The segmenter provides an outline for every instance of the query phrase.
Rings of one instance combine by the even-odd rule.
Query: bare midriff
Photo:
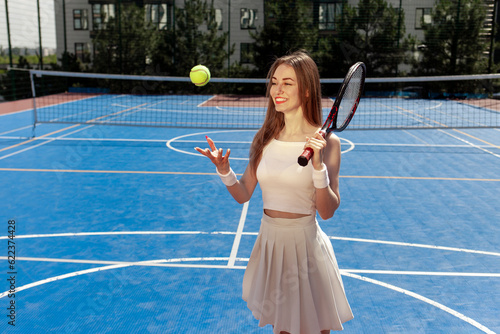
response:
[[[268,216],[274,218],[286,218],[290,219],[299,218],[305,217],[310,215],[308,214],[303,214],[286,212],[274,210],[266,209],[264,209],[264,213]]]

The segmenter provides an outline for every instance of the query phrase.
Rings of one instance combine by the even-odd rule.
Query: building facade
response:
[[[175,21],[174,7],[181,8],[185,5],[183,0],[54,0],[55,7],[57,50],[58,57],[65,51],[75,54],[83,63],[91,62],[93,51],[92,40],[98,30],[104,26],[107,20],[116,15],[118,4],[134,3],[145,8],[146,18],[160,29],[171,29]],[[217,21],[221,32],[229,32],[229,46],[235,45],[235,52],[231,57],[230,62],[246,62],[244,51],[248,51],[253,41],[250,34],[264,24],[264,0],[213,0]],[[419,40],[424,40],[422,22],[430,23],[432,8],[436,0],[387,0],[393,7],[404,10],[404,21],[405,33],[414,36]],[[335,33],[335,17],[342,9],[343,4],[346,0],[311,0],[311,5],[316,9],[310,12],[315,14],[314,22],[322,33]],[[485,24],[486,29],[491,29],[493,22],[494,0],[485,0],[489,15]],[[359,0],[347,0],[350,5],[355,6]]]

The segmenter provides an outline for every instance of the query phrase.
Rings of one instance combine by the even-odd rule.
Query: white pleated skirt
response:
[[[352,319],[353,315],[347,300],[338,266],[330,240],[318,225],[314,215],[296,219],[272,218],[264,214],[258,236],[250,257],[243,281],[243,298],[261,327],[268,324],[273,325],[275,334],[285,331],[294,334],[318,334],[323,330],[343,330],[342,323]]]

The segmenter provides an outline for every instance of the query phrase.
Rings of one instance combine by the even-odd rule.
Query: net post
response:
[[[34,78],[35,73],[32,73],[34,72],[30,70],[30,79],[31,87],[33,102],[33,122],[32,133],[32,137],[36,137],[36,131],[35,133],[37,121],[37,116],[36,97],[36,91],[35,87]]]

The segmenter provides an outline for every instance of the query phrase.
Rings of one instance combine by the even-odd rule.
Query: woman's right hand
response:
[[[217,149],[212,139],[207,136],[206,135],[206,139],[208,143],[210,148],[202,149],[198,147],[195,147],[195,150],[201,154],[209,158],[216,167],[220,174],[227,174],[230,170],[229,157],[230,153],[230,149],[227,149],[226,153],[227,154],[223,155],[223,148]]]

